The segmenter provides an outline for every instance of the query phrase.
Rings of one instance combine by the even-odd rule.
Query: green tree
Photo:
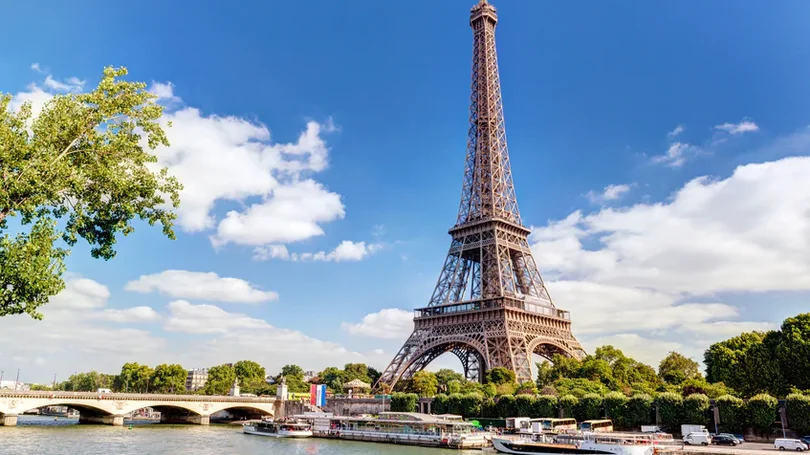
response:
[[[240,360],[235,363],[233,367],[236,375],[240,382],[241,383],[246,383],[259,379],[257,380],[265,381],[266,373],[264,367],[260,366],[257,362],[248,360]]]
[[[467,418],[481,416],[484,398],[478,393],[466,393],[462,395],[461,402],[461,415]]]
[[[145,83],[120,80],[127,74],[127,69],[107,67],[96,89],[88,93],[55,95],[35,119],[29,102],[14,112],[10,110],[11,95],[0,95],[0,265],[0,316],[26,313],[41,320],[40,307],[65,287],[62,277],[65,267],[63,260],[81,237],[90,244],[92,257],[110,259],[115,256],[114,246],[120,234],[127,235],[134,231],[132,221],[137,218],[162,225],[164,234],[174,239],[172,227],[176,215],[165,207],[167,195],[174,207],[178,207],[181,185],[163,169],[156,173],[150,167],[158,158],[149,150],[169,143],[159,123],[163,110],[156,102],[157,96],[147,91]],[[17,219],[23,228],[13,237],[7,233],[9,217]],[[63,246],[58,243],[60,238],[67,244]]]
[[[777,417],[777,409],[778,403],[777,399],[767,394],[759,394],[749,399],[746,408],[747,420],[749,426],[768,436],[770,429]]]
[[[554,379],[553,376],[554,368],[552,364],[548,361],[536,362],[537,372],[537,376],[536,380],[537,386],[541,388],[552,384]]]
[[[336,367],[328,367],[317,374],[322,384],[326,384],[329,389],[336,393],[341,393],[343,389],[343,384],[346,382],[344,372]]]
[[[517,412],[516,405],[516,398],[511,395],[503,395],[497,398],[498,416],[505,418],[515,416]]]
[[[747,332],[723,341],[711,345],[704,353],[704,362],[706,366],[706,378],[708,382],[713,383],[721,382],[744,396],[750,396],[762,392],[769,392],[779,395],[783,394],[786,390],[785,382],[780,367],[776,350],[781,338],[781,332]]]
[[[206,395],[227,395],[236,378],[236,373],[233,367],[227,364],[223,364],[212,367],[208,369],[208,379],[203,389],[203,393]]]
[[[156,366],[151,376],[150,384],[150,391],[157,393],[181,393],[185,392],[185,384],[188,372],[185,368],[178,364],[162,364]]]
[[[574,379],[562,378],[554,381],[554,387],[561,396],[570,394],[578,398],[584,397],[587,394],[591,393],[601,395],[606,394],[609,390],[605,385],[600,382],[587,379],[577,378]]]
[[[743,432],[745,424],[745,404],[743,400],[737,397],[730,395],[724,395],[716,399],[716,404],[719,410],[720,423],[719,424],[721,431],[734,433],[737,434]]]
[[[149,391],[149,384],[153,371],[149,366],[140,364],[136,362],[127,363],[122,366],[121,372],[115,380],[116,389],[123,392],[145,393]]]
[[[449,403],[448,405],[449,398],[447,394],[440,393],[435,396],[431,404],[431,409],[434,414],[444,414],[449,413]]]
[[[439,390],[449,393],[452,393],[449,388],[451,382],[456,382],[458,388],[457,392],[461,390],[461,384],[467,381],[463,374],[457,372],[451,369],[441,369],[435,374],[438,384]]]
[[[285,365],[282,369],[280,375],[287,377],[288,381],[291,378],[298,378],[303,380],[304,370],[300,366],[296,365]]]
[[[775,349],[780,369],[785,381],[787,388],[793,387],[799,389],[810,389],[810,313],[804,313],[784,320],[781,326],[781,335]]]
[[[486,382],[489,383],[495,384],[496,386],[506,384],[514,384],[516,380],[515,372],[504,367],[496,367],[491,369],[486,372]]]
[[[372,367],[368,367],[367,370],[367,375],[370,380],[370,382],[369,382],[372,386],[377,383],[377,382],[383,374],[381,372]]]
[[[699,378],[701,376],[699,370],[699,364],[692,359],[688,358],[677,352],[671,351],[665,358],[660,361],[658,373],[661,379],[670,384],[679,384],[686,380]]]
[[[422,370],[417,372],[412,376],[410,390],[414,393],[421,397],[433,397],[437,392],[438,382],[434,373],[424,370]]]
[[[367,383],[371,383],[371,379],[368,374],[368,368],[366,364],[362,363],[349,363],[344,366],[345,382],[351,381],[357,379]]]

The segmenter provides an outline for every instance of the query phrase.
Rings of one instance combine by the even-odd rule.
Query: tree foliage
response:
[[[144,393],[148,391],[150,381],[153,371],[148,365],[143,365],[136,362],[126,363],[122,366],[121,371],[115,382],[117,390],[127,392],[131,392]]]
[[[621,428],[625,428],[628,426],[626,422],[626,406],[628,399],[623,393],[617,392],[610,392],[603,397],[603,406],[605,411],[606,417],[613,420],[615,427]]]
[[[188,372],[183,366],[175,363],[171,365],[165,363],[155,367],[155,369],[152,373],[152,377],[150,381],[151,385],[151,390],[157,393],[182,393],[186,391],[186,379]]]
[[[559,407],[562,413],[562,417],[570,418],[575,417],[575,413],[579,400],[576,396],[570,395],[565,395],[559,398]]]
[[[236,378],[236,373],[233,367],[227,364],[222,364],[208,369],[208,379],[203,389],[203,393],[207,395],[227,395]]]
[[[701,377],[699,370],[699,364],[692,359],[686,357],[679,353],[672,351],[660,362],[658,374],[661,379],[666,382],[672,384],[679,384],[687,380],[694,379]]]
[[[429,371],[422,370],[415,373],[411,379],[409,390],[421,397],[433,397],[437,392],[438,386],[438,382],[435,374]]]
[[[552,418],[557,416],[558,400],[556,396],[550,395],[541,395],[536,397],[532,417],[548,417]]]
[[[775,350],[781,372],[787,388],[794,388],[803,390],[810,389],[810,313],[805,313],[784,320],[781,326],[780,335]]]
[[[536,399],[534,395],[528,394],[520,394],[515,396],[515,408],[516,412],[515,416],[522,417],[533,417],[532,414],[534,410]]]
[[[655,400],[655,404],[658,408],[659,415],[663,426],[671,430],[677,428],[682,422],[682,413],[683,399],[681,395],[669,392],[665,392],[658,395]]]
[[[650,395],[641,393],[639,394],[635,394],[629,398],[625,406],[625,414],[624,416],[625,424],[628,428],[641,427],[639,426],[654,422],[652,417],[653,399]]]
[[[582,397],[577,403],[574,414],[578,421],[592,420],[601,418],[603,413],[603,397],[597,394],[590,393]]]
[[[165,208],[167,195],[173,207],[178,207],[181,185],[163,169],[155,173],[152,168],[157,159],[150,149],[169,143],[159,123],[164,108],[156,103],[157,96],[147,91],[145,83],[125,81],[126,69],[107,67],[97,88],[90,92],[55,95],[34,119],[30,102],[15,111],[10,110],[11,95],[0,95],[0,265],[0,316],[26,313],[35,318],[43,317],[38,309],[63,288],[64,258],[81,237],[90,244],[92,257],[110,259],[115,256],[114,246],[119,235],[127,235],[135,231],[131,222],[137,218],[152,224],[162,223],[164,234],[173,239],[173,224],[176,214]],[[10,217],[19,223],[21,232],[13,237],[7,233]],[[67,245],[59,246],[59,238]],[[64,220],[64,228],[57,227]]]

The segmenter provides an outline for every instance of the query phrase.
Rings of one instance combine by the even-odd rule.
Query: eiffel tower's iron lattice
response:
[[[519,382],[531,381],[531,356],[534,352],[549,359],[555,353],[580,358],[585,354],[571,331],[570,313],[555,307],[542,280],[527,240],[530,230],[522,226],[513,183],[507,147],[495,41],[496,9],[486,0],[481,0],[471,10],[470,22],[474,36],[468,142],[460,207],[456,224],[449,232],[452,242],[435,289],[427,306],[415,310],[414,331],[383,373],[376,386],[395,386],[398,381],[409,378],[440,355],[451,351],[460,359],[467,379],[481,381],[486,370],[500,366],[513,370]]]

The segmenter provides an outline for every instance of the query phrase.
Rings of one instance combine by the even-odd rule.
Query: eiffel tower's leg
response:
[[[413,359],[419,348],[426,340],[427,333],[420,331],[414,331],[382,374],[374,388],[378,389],[383,383],[392,389],[403,375],[405,369]]]

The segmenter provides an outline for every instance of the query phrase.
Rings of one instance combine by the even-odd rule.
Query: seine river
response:
[[[20,416],[16,427],[0,427],[0,455],[61,455],[70,454],[93,455],[146,455],[181,454],[185,453],[197,455],[290,455],[294,454],[313,455],[418,455],[481,454],[481,451],[463,452],[452,450],[309,438],[301,440],[279,439],[242,434],[240,425],[215,424],[208,426],[186,425],[134,424],[130,430],[128,425],[121,427],[101,425],[77,425],[77,419],[60,418],[54,422],[53,417]]]

